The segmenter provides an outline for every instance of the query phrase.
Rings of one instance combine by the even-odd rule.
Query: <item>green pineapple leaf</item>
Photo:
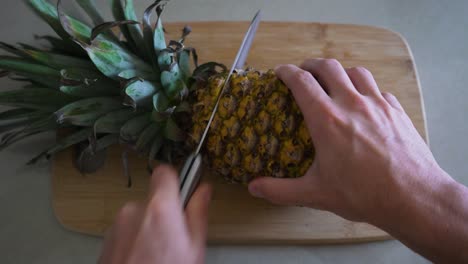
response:
[[[165,94],[162,91],[155,94],[154,93],[153,100],[153,106],[154,110],[160,113],[162,113],[166,111],[169,107],[169,100]]]
[[[138,20],[136,19],[127,17],[125,11],[126,7],[123,6],[122,1],[123,0],[110,0],[111,7],[113,16],[116,21],[129,20]],[[121,24],[120,29],[123,35],[127,41],[132,51],[134,51],[138,50],[138,47],[133,40],[132,35],[130,32],[129,27],[131,25],[122,25]]]
[[[65,67],[60,72],[61,77],[66,84],[69,81],[75,82],[78,84],[84,83],[89,85],[90,84],[99,81],[105,82],[113,86],[118,83],[102,75],[97,69],[93,68],[89,68],[87,69],[83,68],[79,68]]]
[[[149,75],[153,74],[151,66],[147,64],[130,52],[118,45],[110,41],[107,41],[99,37],[90,45],[84,43],[80,43],[87,52],[90,58],[98,69],[106,76],[113,79],[118,80],[121,72],[128,70],[134,70],[145,75]]]
[[[48,89],[35,88],[31,89],[23,89],[0,92],[0,104],[6,106],[19,107],[23,108],[40,110],[53,112],[68,103],[72,102],[75,98],[68,96],[64,95],[59,91]]]
[[[161,129],[161,124],[153,122],[148,126],[146,127],[140,135],[136,143],[136,149],[141,152],[143,152],[147,149],[150,142],[160,133]]]
[[[137,116],[139,114],[130,108],[124,108],[126,109],[121,109],[114,111],[108,113],[98,119],[97,120],[94,125],[94,134],[101,133],[119,133],[123,125],[132,118]]]
[[[42,117],[34,120],[22,128],[14,131],[3,134],[0,144],[0,151],[7,147],[27,137],[48,131],[57,129],[57,125],[49,113],[48,115]]]
[[[157,156],[161,149],[163,145],[164,141],[163,137],[159,136],[156,136],[153,141],[151,145],[148,157],[148,162],[151,162],[154,158],[155,160]]]
[[[103,33],[108,31],[115,27],[125,25],[137,25],[140,23],[139,22],[132,20],[119,20],[121,21],[117,21],[105,22],[103,23],[98,25],[92,29],[91,38],[90,36],[92,42],[97,36],[98,36]]]
[[[180,142],[184,140],[186,138],[185,135],[185,134],[182,129],[179,128],[175,121],[171,118],[168,118],[164,127],[164,136],[169,139],[176,142]]]
[[[4,122],[5,121],[19,119],[21,119],[29,116],[33,111],[29,109],[19,108],[15,109],[11,109],[4,111],[0,113],[0,120]]]
[[[153,4],[148,7],[144,12],[143,19],[143,36],[147,53],[147,57],[151,59],[154,69],[158,74],[160,71],[157,61],[157,56],[161,47],[165,47],[164,33],[162,27],[160,20],[160,16],[163,10],[166,1],[156,0]],[[154,8],[158,16],[157,21],[156,28],[153,32],[153,28],[151,24],[151,14]],[[159,33],[162,32],[162,35]]]
[[[78,97],[89,97],[112,96],[118,96],[120,93],[119,84],[113,80],[109,79],[98,72],[91,69],[70,68],[61,70],[61,83],[60,90],[64,93]]]
[[[15,55],[19,57],[21,57],[25,59],[29,59],[29,58],[28,54],[23,51],[24,50],[19,49],[16,47],[6,43],[2,42],[0,42],[0,49],[1,49],[7,52]]]
[[[121,42],[117,41],[114,37],[110,37],[106,35],[99,35],[89,44],[92,32],[90,28],[80,22],[65,15],[61,10],[60,0],[59,0],[57,6],[57,10],[60,22],[64,29],[88,54],[88,55],[98,69],[105,75],[110,78],[118,80],[118,74],[124,70],[133,69],[137,70],[140,72],[150,72],[152,71],[151,67],[131,52],[127,50],[123,47]]]
[[[91,34],[91,30],[88,26],[81,22],[75,19],[70,17],[64,13],[62,9],[61,0],[58,0],[57,3],[56,13],[58,17],[59,22],[63,30],[70,36],[74,39],[77,40],[84,42],[89,42],[89,41]]]
[[[122,127],[120,131],[120,137],[122,141],[128,143],[132,143],[136,142],[141,132],[152,122],[148,113],[144,113],[128,120]]]
[[[132,107],[136,109],[139,107],[143,107],[150,106],[154,94],[162,88],[156,83],[144,80],[136,80],[130,83],[125,89],[126,98],[124,104]]]
[[[55,76],[47,76],[36,74],[24,73],[20,73],[15,73],[9,75],[10,79],[20,81],[26,81],[31,82],[31,84],[30,88],[45,88],[57,90],[57,89],[60,85],[60,78]]]
[[[159,52],[167,47],[165,38],[165,34],[164,29],[162,23],[161,16],[164,6],[165,5],[161,5],[157,7],[156,8],[157,16],[158,16],[153,36],[153,47],[157,55],[159,55]]]
[[[130,37],[126,40],[133,42],[134,46],[135,46],[134,51],[142,57],[147,59],[147,61],[150,61],[150,59],[146,57],[145,51],[143,47],[145,47],[145,43],[143,37],[143,33],[141,28],[139,24],[128,24],[126,26],[130,35]],[[137,21],[138,19],[135,12],[134,4],[133,0],[125,0],[124,15],[125,19],[128,20],[132,20]]]
[[[71,134],[59,140],[58,141],[55,145],[42,152],[27,163],[28,165],[36,163],[38,161],[43,158],[48,158],[52,155],[69,147],[79,143],[88,139],[92,132],[92,129],[89,128],[85,128]]]
[[[0,68],[6,70],[14,72],[21,74],[32,74],[46,76],[56,77],[60,77],[60,72],[56,69],[22,59],[14,57],[4,56],[0,56]]]
[[[177,64],[173,64],[171,71],[163,71],[161,74],[161,83],[163,87],[165,92],[169,98],[179,100],[183,99],[186,95],[188,91],[184,81],[181,78],[181,73]]]
[[[95,25],[98,25],[104,23],[104,20],[96,6],[96,4],[94,0],[75,0],[79,5],[92,20]]]
[[[156,82],[159,81],[159,77],[152,72],[140,72],[134,69],[128,69],[130,70],[125,70],[119,73],[118,76],[120,78],[128,81],[133,79],[135,78],[144,79],[144,80]]]
[[[40,63],[55,69],[60,70],[64,68],[70,68],[68,67],[91,69],[95,66],[88,60],[83,59],[72,56],[65,55],[48,52],[33,50],[24,50],[24,53],[34,60]]]
[[[50,113],[42,111],[35,111],[28,109],[24,109],[18,108],[20,109],[13,109],[5,111],[0,114],[0,132],[3,133],[29,125],[32,123],[45,118],[51,115]]]
[[[104,87],[92,85],[94,86],[91,86],[83,84],[82,84],[80,85],[71,86],[67,85],[61,85],[60,87],[60,91],[66,94],[73,96],[84,98],[94,97],[111,96],[115,96],[119,95],[119,91],[116,89],[112,90],[106,89],[98,89]]]
[[[76,101],[65,106],[55,112],[56,119],[57,123],[62,124],[71,124],[77,126],[92,126],[97,119],[105,114],[109,112],[123,107],[120,101],[115,98],[103,97],[94,97],[96,98],[81,99],[83,100]]]
[[[79,49],[80,53],[84,55],[85,55],[84,51],[78,46],[74,43],[73,42],[73,46],[69,46],[69,43],[59,38],[52,36],[47,36],[49,35],[42,36],[36,35],[34,36],[36,40],[44,40],[48,42],[50,46],[50,51],[69,55],[75,55],[76,57],[75,51],[76,53],[76,48]]]
[[[6,125],[12,123],[14,123],[20,121],[29,121],[37,119],[42,117],[49,116],[52,114],[49,112],[38,110],[34,110],[22,108],[16,108],[14,109],[7,110],[5,111],[0,113],[0,125]]]
[[[190,50],[186,50],[186,49],[182,51],[179,54],[178,62],[181,74],[181,77],[186,84],[192,73],[191,69],[190,60],[190,54],[191,54]]]
[[[157,59],[159,68],[162,71],[166,71],[170,69],[171,65],[173,65],[173,53],[166,49],[160,51]]]
[[[18,42],[17,45],[22,49],[31,50],[35,50],[39,51],[40,49],[34,46],[24,43]]]
[[[119,141],[120,137],[118,133],[112,133],[114,134],[109,134],[102,137],[98,139],[92,144],[89,145],[84,151],[84,153],[87,153],[93,155],[97,152],[101,151],[111,146],[111,145],[119,143]]]
[[[44,21],[48,23],[51,28],[60,36],[65,43],[63,47],[67,47],[74,54],[79,55],[83,55],[84,53],[79,46],[74,43],[70,38],[68,33],[64,30],[58,18],[57,11],[57,7],[45,0],[27,0],[28,5],[32,8],[35,13],[41,17]],[[76,22],[76,20],[72,20]]]
[[[92,173],[96,171],[104,165],[106,156],[104,151],[110,146],[119,142],[119,134],[110,134],[102,137],[97,140],[92,144],[90,144],[81,151],[75,163],[78,170],[82,173]]]

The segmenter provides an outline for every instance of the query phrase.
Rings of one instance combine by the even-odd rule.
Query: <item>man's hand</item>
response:
[[[257,179],[250,183],[249,190],[255,196],[264,198],[276,203],[290,205],[302,205],[330,211],[351,220],[368,222],[383,229],[416,251],[436,262],[464,263],[468,262],[468,204],[468,188],[456,182],[439,167],[432,154],[398,101],[394,96],[388,93],[381,93],[371,73],[362,67],[344,69],[338,61],[327,59],[315,59],[304,62],[301,68],[291,65],[281,65],[276,70],[277,75],[291,90],[302,112],[316,150],[316,158],[304,177],[293,179],[281,179],[266,177]]]
[[[388,93],[381,93],[371,73],[363,67],[344,69],[338,61],[329,59],[315,59],[304,62],[301,68],[291,65],[277,66],[276,73],[291,90],[303,115],[316,149],[315,161],[304,177],[295,179],[261,178],[252,182],[249,187],[252,194],[282,204],[297,204],[331,211],[351,220],[372,222],[377,221],[382,210],[390,206],[395,206],[393,197],[400,195],[400,185],[410,185],[417,182],[445,180],[447,179],[426,179],[427,171],[440,170],[430,151],[395,97]],[[416,173],[421,179],[409,176]]]
[[[171,167],[162,165],[155,169],[152,176],[148,199],[144,202],[131,202],[126,204],[117,215],[115,224],[111,228],[105,239],[99,263],[125,264],[136,263],[140,264],[147,263],[169,264],[178,263],[200,264],[204,262],[205,245],[206,239],[208,207],[211,196],[210,186],[202,184],[193,195],[184,213],[180,198],[177,172]]]

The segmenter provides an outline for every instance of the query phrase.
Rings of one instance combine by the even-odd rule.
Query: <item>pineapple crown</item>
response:
[[[28,82],[22,89],[0,92],[0,104],[13,108],[0,113],[0,129],[4,132],[0,144],[0,150],[26,137],[61,128],[72,128],[72,132],[33,159],[32,163],[75,144],[88,141],[77,158],[78,169],[85,171],[86,161],[90,161],[95,153],[119,142],[128,144],[138,151],[147,153],[150,161],[154,159],[169,161],[182,149],[185,132],[176,121],[182,120],[176,116],[191,112],[187,99],[195,76],[204,77],[223,65],[211,62],[198,66],[195,48],[186,47],[183,43],[192,30],[187,26],[183,28],[180,39],[166,42],[161,17],[166,1],[157,0],[146,9],[140,23],[135,13],[133,0],[110,0],[114,21],[106,22],[100,14],[93,0],[75,0],[90,18],[94,27],[64,13],[60,0],[56,6],[45,0],[26,0],[28,4],[59,36],[35,36],[49,42],[51,49],[43,50],[24,44],[14,46],[0,42],[0,48],[15,56],[0,56],[1,75],[15,80]],[[155,11],[157,21],[152,25],[151,18]],[[118,36],[114,28],[121,28]],[[193,65],[196,69],[192,72]]]

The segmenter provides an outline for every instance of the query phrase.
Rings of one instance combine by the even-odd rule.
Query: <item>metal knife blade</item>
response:
[[[248,30],[244,37],[244,38],[231,68],[228,75],[225,80],[223,87],[218,95],[215,105],[210,116],[210,118],[203,133],[200,141],[195,151],[195,155],[199,153],[207,134],[214,117],[217,111],[219,104],[221,98],[225,89],[229,84],[229,82],[234,70],[237,69],[243,68],[255,35],[261,18],[261,9],[256,14],[252,20]]]

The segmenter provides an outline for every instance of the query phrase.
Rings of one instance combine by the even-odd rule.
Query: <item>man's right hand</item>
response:
[[[290,89],[303,113],[305,121],[316,149],[315,161],[304,177],[295,179],[261,178],[251,183],[249,187],[252,194],[281,204],[297,204],[332,211],[348,219],[362,221],[372,221],[381,210],[390,206],[394,206],[393,201],[407,185],[420,184],[427,181],[431,171],[440,170],[430,151],[396,98],[388,93],[381,93],[371,73],[363,67],[344,69],[338,61],[327,59],[306,60],[300,68],[292,65],[284,65],[277,67],[276,72],[278,76]],[[448,177],[442,176],[431,181],[448,181]]]
[[[382,228],[415,250],[434,260],[447,260],[449,256],[457,260],[468,258],[468,253],[453,254],[456,249],[464,252],[468,243],[468,193],[467,188],[457,183],[439,167],[428,147],[417,131],[395,96],[380,91],[371,73],[363,67],[345,69],[336,59],[312,59],[304,62],[300,68],[293,65],[282,65],[277,67],[276,72],[279,78],[288,86],[303,114],[308,129],[316,150],[316,158],[304,177],[292,179],[283,179],[267,177],[259,178],[250,183],[249,188],[252,195],[280,204],[289,205],[301,205],[330,211],[350,220],[367,222]]]

